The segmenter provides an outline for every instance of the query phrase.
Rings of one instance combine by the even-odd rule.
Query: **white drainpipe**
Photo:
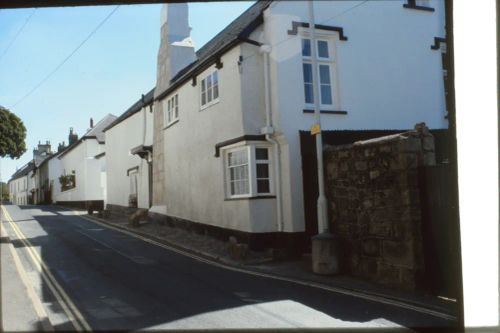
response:
[[[274,130],[272,123],[272,114],[270,98],[270,87],[269,64],[269,55],[271,51],[271,46],[265,44],[260,47],[260,51],[263,55],[264,65],[264,81],[265,101],[266,123],[266,128],[261,129],[261,133],[265,135],[267,141],[273,144],[274,148],[274,158],[275,162],[274,165],[276,197],[277,227],[279,232],[282,232],[284,229],[283,225],[282,212],[281,179],[280,154],[280,146],[277,140],[273,138]]]

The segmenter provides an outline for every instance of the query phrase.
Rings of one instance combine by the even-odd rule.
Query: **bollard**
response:
[[[314,273],[322,275],[333,275],[339,273],[339,259],[340,255],[339,250],[339,246],[340,240],[338,236],[325,232],[312,237],[312,269]]]

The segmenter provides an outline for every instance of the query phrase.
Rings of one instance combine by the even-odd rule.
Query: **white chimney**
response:
[[[190,29],[188,19],[188,4],[184,3],[169,3],[162,6],[160,18],[161,27],[160,46],[158,54],[157,79],[157,90],[162,91],[168,88],[170,81],[179,71],[191,63],[196,60],[194,46],[190,37]]]

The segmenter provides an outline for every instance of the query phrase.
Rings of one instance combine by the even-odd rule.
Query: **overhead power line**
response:
[[[27,17],[24,23],[20,29],[17,32],[13,38],[9,43],[6,48],[0,56],[0,60],[4,57],[7,52],[19,36],[26,26],[36,11],[36,8],[34,8],[30,15]]]
[[[54,75],[73,55],[93,36],[101,27],[118,9],[121,5],[117,5],[87,36],[69,55],[65,58],[47,75],[37,84],[26,94],[14,104],[11,107],[11,109],[21,103]]]

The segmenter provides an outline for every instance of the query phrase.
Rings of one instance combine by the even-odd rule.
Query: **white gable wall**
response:
[[[442,73],[441,52],[430,48],[434,41],[434,37],[444,37],[444,4],[440,1],[431,1],[431,7],[435,7],[435,13],[403,8],[404,1],[370,1],[363,3],[359,1],[314,2],[316,24],[338,26],[343,28],[348,41],[340,41],[335,31],[337,81],[332,81],[338,94],[339,110],[348,111],[347,115],[322,114],[321,121],[323,130],[348,129],[352,130],[375,129],[410,129],[418,122],[425,122],[431,128],[447,128],[444,89]],[[272,45],[271,64],[272,103],[279,140],[283,143],[282,152],[285,231],[304,231],[304,223],[302,177],[299,130],[308,130],[314,122],[314,114],[303,114],[305,107],[303,82],[300,27],[298,35],[289,35],[287,31],[292,29],[292,21],[308,22],[308,8],[306,2],[280,1],[273,4],[265,11],[264,38],[265,42]],[[326,32],[317,29],[318,34]]]
[[[85,139],[73,149],[65,154],[60,159],[60,174],[54,182],[54,186],[59,186],[59,192],[55,197],[55,201],[77,201],[100,200],[104,200],[104,190],[105,184],[102,179],[101,162],[93,157],[103,151],[105,146],[100,144],[94,139]],[[58,177],[63,174],[70,175],[74,169],[76,177],[76,187],[60,193],[60,185]]]
[[[131,149],[143,144],[148,145],[152,145],[152,120],[153,114],[149,112],[149,106],[148,106],[106,131],[106,135],[107,191],[107,203],[110,204],[128,207],[130,190],[129,176],[127,174],[127,170],[138,166],[138,208],[149,208],[148,170],[148,166],[147,162],[136,155],[130,153]],[[146,141],[143,143],[144,117],[146,113]]]

